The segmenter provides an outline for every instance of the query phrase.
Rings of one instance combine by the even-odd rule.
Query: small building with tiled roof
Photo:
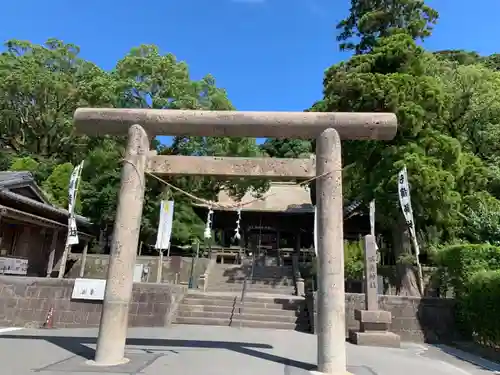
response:
[[[0,176],[0,263],[11,258],[28,260],[27,275],[44,277],[52,274],[54,268],[64,251],[68,228],[68,211],[55,206],[50,203],[43,192],[37,185],[31,173],[27,172],[22,172],[1,171]],[[95,228],[89,220],[81,216],[76,216],[80,245],[73,245],[76,250],[94,238]],[[9,273],[1,270],[0,272]]]

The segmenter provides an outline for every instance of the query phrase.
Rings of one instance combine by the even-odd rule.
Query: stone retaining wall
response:
[[[193,257],[183,257],[174,255],[169,258],[165,257],[163,262],[162,283],[182,283],[187,284],[192,272],[193,280],[198,280],[200,276],[204,274],[209,263],[209,259],[201,257],[194,261]],[[94,279],[105,279],[107,272],[109,261],[109,254],[88,254],[85,263],[84,277]],[[159,256],[136,256],[136,264],[142,264],[149,269],[148,280],[142,280],[149,282],[156,282],[157,278]],[[65,277],[70,278],[75,278],[79,277],[81,265],[81,260],[82,254],[70,254],[68,264],[68,269]],[[57,264],[56,269],[59,269]]]
[[[50,308],[54,307],[53,320],[54,327],[60,328],[67,327],[94,327],[99,325],[102,301],[91,301],[71,300],[74,279],[56,279],[4,276],[0,276],[0,326],[21,326],[40,327],[45,321]],[[178,304],[187,290],[183,287],[177,285],[136,283],[133,289],[133,298],[129,312],[129,326],[165,326],[170,324]]]
[[[27,326],[38,327],[43,324],[51,307],[54,308],[54,327],[94,327],[99,325],[102,302],[71,300],[74,279],[56,279],[4,276],[0,276],[0,326]],[[391,312],[393,316],[391,330],[401,336],[402,340],[422,342],[446,341],[457,338],[457,334],[454,316],[455,301],[448,299],[404,297],[392,296],[379,296],[380,308]],[[186,288],[179,285],[136,283],[133,290],[133,299],[130,307],[129,326],[165,326],[171,323],[179,303],[186,292]],[[358,322],[354,320],[354,310],[364,308],[364,295],[347,293],[346,298],[346,307],[347,329],[358,329]],[[306,298],[308,311],[313,311],[313,299],[311,295]],[[314,332],[314,324],[310,314],[311,325]]]
[[[455,322],[455,301],[451,299],[444,299],[428,297],[423,298],[379,295],[379,305],[380,309],[392,312],[392,318],[391,331],[401,336],[402,341],[427,342],[444,342],[458,338],[458,334]],[[346,293],[346,338],[349,329],[359,329],[359,323],[354,318],[354,309],[364,309],[364,294]],[[311,294],[306,297],[308,312],[313,312],[313,314],[309,313],[311,331],[315,333],[314,320],[316,313],[313,304],[313,294]]]

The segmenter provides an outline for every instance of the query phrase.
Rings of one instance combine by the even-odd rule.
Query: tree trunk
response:
[[[413,262],[409,262],[409,257],[412,253],[411,240],[408,228],[402,215],[401,216],[393,233],[393,249],[396,260],[397,285],[396,285],[397,295],[406,296],[421,296],[418,286],[418,282],[415,267],[413,266]]]

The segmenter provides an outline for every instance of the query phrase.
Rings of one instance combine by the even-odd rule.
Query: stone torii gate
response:
[[[80,108],[75,113],[74,118],[77,131],[89,135],[123,135],[128,133],[128,143],[122,172],[120,189],[111,249],[111,253],[95,358],[95,365],[117,365],[127,361],[124,357],[129,305],[131,299],[133,282],[133,270],[138,242],[145,187],[145,172],[167,175],[211,175],[215,176],[281,178],[308,178],[319,175],[316,186],[318,219],[318,260],[319,264],[318,301],[318,371],[327,374],[346,374],[344,265],[343,244],[341,140],[391,140],[397,132],[397,120],[395,115],[390,113],[326,113],[304,112],[250,112],[216,111]],[[186,136],[212,136],[316,139],[316,168],[310,159],[234,158],[175,156],[157,156],[149,150],[150,140],[157,135]]]

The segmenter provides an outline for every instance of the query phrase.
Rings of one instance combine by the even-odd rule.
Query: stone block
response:
[[[400,348],[400,336],[391,332],[377,331],[363,332],[351,330],[349,333],[349,338],[350,342],[356,345],[367,346],[389,347],[394,348]]]
[[[392,317],[391,313],[386,311],[380,310],[371,311],[363,310],[355,310],[355,318],[360,324],[360,332],[381,331],[388,331],[392,321]]]
[[[373,311],[355,309],[355,319],[363,323],[381,323],[390,324],[392,321],[392,316],[391,312],[380,310],[371,310]]]

